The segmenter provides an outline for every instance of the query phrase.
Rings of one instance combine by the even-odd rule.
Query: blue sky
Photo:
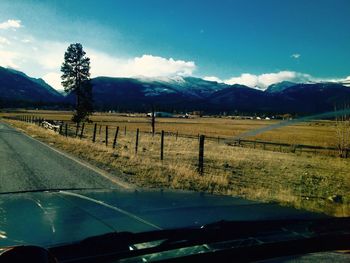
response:
[[[69,43],[78,42],[82,43],[91,59],[92,76],[122,76],[169,77],[190,75],[228,83],[242,83],[250,86],[264,88],[269,84],[283,80],[302,81],[334,80],[343,79],[350,75],[350,0],[219,0],[215,1],[197,0],[158,0],[98,1],[76,0],[68,1],[10,0],[0,0],[0,65],[14,67],[36,77],[42,77],[53,86],[59,88],[59,69],[63,59],[63,54]]]

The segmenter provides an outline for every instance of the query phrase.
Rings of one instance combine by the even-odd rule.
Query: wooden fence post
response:
[[[65,137],[68,137],[68,125],[69,124],[65,123]]]
[[[204,135],[200,135],[199,142],[199,153],[198,168],[198,172],[202,175],[203,175],[204,169],[204,145],[205,137]]]
[[[127,129],[125,125],[124,130],[124,136],[126,136],[126,133]]]
[[[85,123],[83,123],[82,126],[80,135],[80,139],[82,139],[85,125]]]
[[[137,128],[136,135],[135,151],[135,153],[136,155],[138,150],[139,136],[139,128]]]
[[[77,122],[76,129],[75,137],[77,137],[79,129],[79,122]]]
[[[95,143],[96,139],[96,135],[97,125],[95,122],[94,127],[92,142]]]
[[[100,123],[99,128],[99,136],[101,133],[102,125]]]
[[[178,130],[176,133],[176,142],[178,138]]]
[[[162,130],[161,133],[161,144],[160,159],[163,160],[164,158],[163,159],[164,155],[164,130]]]
[[[63,122],[59,127],[59,134],[62,135],[62,130]]]
[[[117,141],[118,134],[119,130],[119,126],[117,126],[117,127],[114,138],[113,145],[113,150],[115,148]]]
[[[105,144],[107,148],[108,145],[108,127],[106,124],[105,137]]]

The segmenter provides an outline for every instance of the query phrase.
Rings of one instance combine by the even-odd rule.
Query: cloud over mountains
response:
[[[38,39],[24,31],[27,29],[22,24],[21,20],[9,19],[0,23],[0,66],[9,67],[25,71],[36,77],[41,77],[56,89],[62,89],[60,75],[60,68],[63,61],[64,53],[70,43],[61,41],[53,41]],[[126,56],[122,57],[84,45],[84,48],[91,59],[91,77],[101,76],[118,77],[148,77],[152,78],[193,76],[202,77],[198,72],[198,67],[195,61],[169,57],[147,53],[134,56]],[[245,85],[249,87],[265,90],[270,85],[284,81],[288,81],[297,83],[320,82],[324,81],[335,82],[346,79],[323,79],[303,73],[289,70],[282,71],[259,74],[245,73],[224,79],[216,76],[207,76],[203,79],[220,83]],[[301,55],[297,53],[291,55],[292,58],[298,59]]]

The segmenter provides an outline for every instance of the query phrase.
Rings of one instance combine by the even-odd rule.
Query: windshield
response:
[[[82,240],[86,238],[112,232],[140,233],[182,228],[196,228],[222,220],[231,221],[292,220],[350,216],[350,33],[348,29],[350,5],[348,1],[257,1],[157,1],[12,1],[3,0],[0,4],[0,245],[37,244],[48,247]],[[31,232],[33,226],[38,233]]]

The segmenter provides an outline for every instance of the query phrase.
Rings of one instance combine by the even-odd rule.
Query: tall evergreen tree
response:
[[[93,112],[92,99],[92,87],[90,81],[90,59],[86,55],[86,53],[80,43],[70,44],[65,53],[64,57],[64,61],[61,67],[62,77],[61,75],[62,82],[65,92],[74,93],[76,97],[76,101],[75,112],[72,118],[73,121],[78,123],[82,121],[88,121],[88,117]]]

